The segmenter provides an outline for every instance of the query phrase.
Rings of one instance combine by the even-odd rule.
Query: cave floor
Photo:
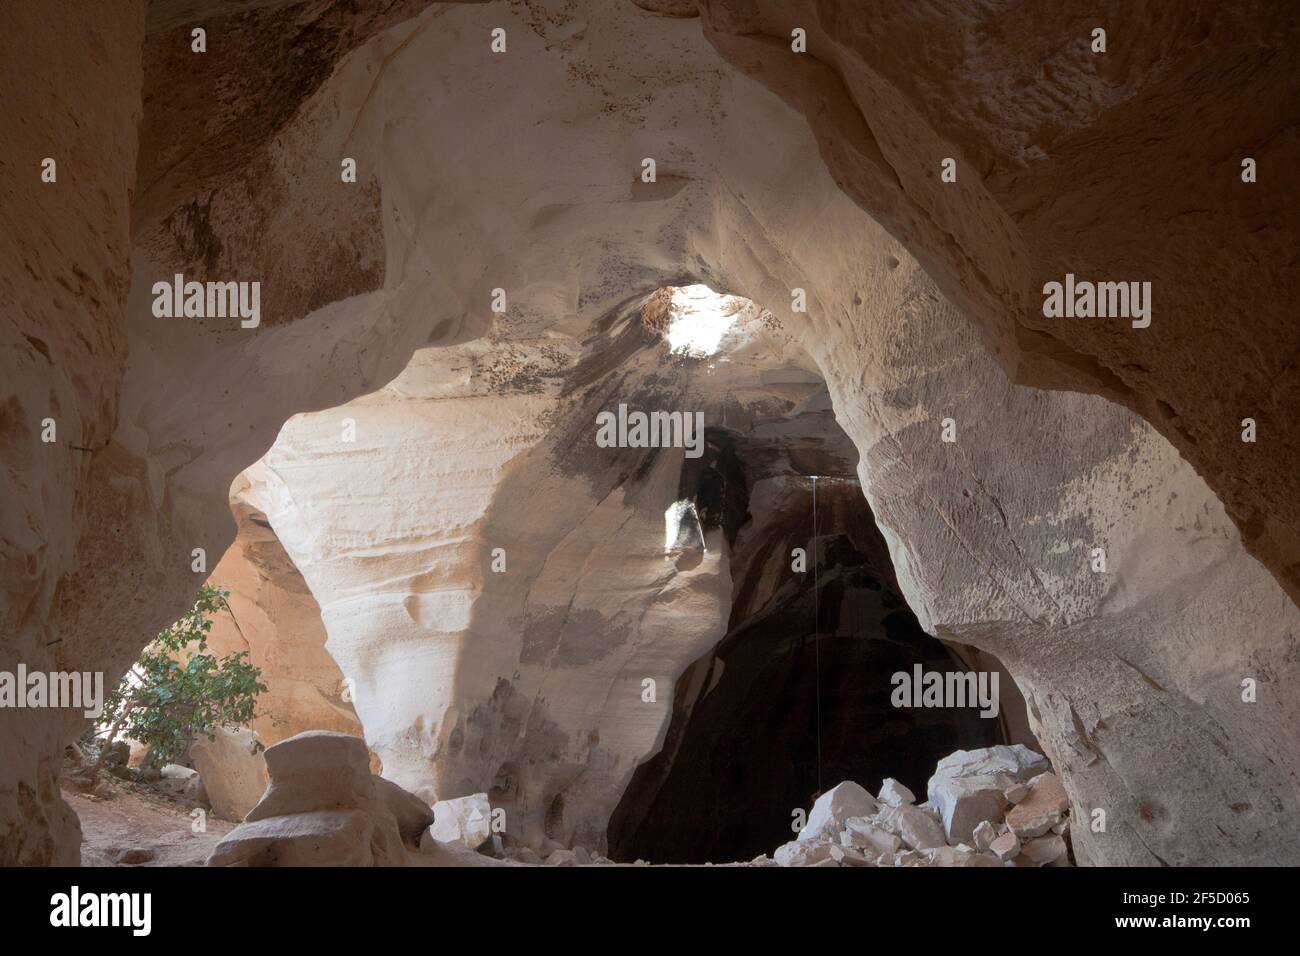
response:
[[[106,777],[94,796],[65,788],[62,795],[80,819],[83,836],[81,851],[83,866],[202,866],[214,847],[236,825],[208,816],[205,833],[192,833],[190,811],[175,803]]]
[[[82,867],[142,866],[165,867],[201,867],[217,844],[236,824],[208,817],[206,833],[192,833],[190,811],[178,803],[106,776],[95,794],[86,794],[65,788],[62,796],[77,814],[82,826]],[[492,858],[472,851],[448,846],[431,851],[406,853],[406,865],[413,867],[526,867],[530,864]],[[615,867],[630,867],[634,864],[604,864]]]

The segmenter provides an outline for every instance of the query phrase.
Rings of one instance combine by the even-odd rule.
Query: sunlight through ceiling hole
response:
[[[672,352],[699,357],[707,357],[717,352],[724,337],[746,305],[746,300],[734,296],[718,293],[703,284],[672,288],[670,299],[670,321],[665,333]]]

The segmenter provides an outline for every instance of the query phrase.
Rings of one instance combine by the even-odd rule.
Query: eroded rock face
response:
[[[364,742],[355,737],[326,731],[309,731],[289,738],[265,750],[269,782],[267,790],[241,823],[222,839],[208,859],[208,866],[402,866],[405,851],[401,823],[410,823],[412,801],[391,784],[377,784],[369,769],[369,757]]]
[[[261,679],[269,689],[258,697],[258,716],[250,726],[266,747],[307,730],[328,730],[362,737],[361,725],[349,700],[350,694],[336,663],[325,648],[326,636],[318,605],[264,516],[247,502],[237,499],[231,503],[239,528],[236,539],[212,572],[210,581],[230,591],[227,601],[230,613],[217,614],[207,638],[210,650],[221,655],[247,651],[250,663],[261,670]]]
[[[276,251],[249,241],[273,234],[276,211],[292,200],[293,168],[317,148],[321,117],[297,111],[321,88],[340,57],[370,34],[424,5],[390,3],[382,13],[336,11],[333,4],[258,4],[226,17],[230,7],[130,2],[90,15],[73,5],[3,9],[4,68],[17,95],[6,101],[17,172],[4,185],[5,284],[5,464],[5,513],[4,668],[103,670],[111,684],[149,639],[184,610],[202,576],[191,569],[193,548],[204,548],[210,569],[232,540],[234,525],[211,500],[228,492],[230,480],[269,445],[285,416],[306,405],[336,403],[397,374],[423,329],[379,371],[348,356],[348,373],[322,373],[329,351],[299,366],[307,374],[282,393],[285,407],[234,384],[267,357],[217,327],[162,327],[149,321],[149,283],[184,267],[198,278],[235,269],[261,271]],[[78,841],[75,819],[59,798],[55,781],[62,743],[85,727],[80,716],[6,712],[4,777],[0,779],[0,861],[75,863]],[[382,281],[374,187],[314,195],[323,244],[334,250],[328,284],[286,264],[284,311],[297,315]],[[310,57],[219,55],[222,34],[275,42],[312,40]],[[205,61],[189,53],[190,16],[203,18],[214,43]],[[282,214],[278,227],[303,235],[306,217]],[[259,94],[222,99],[211,91],[243,85]],[[57,161],[55,183],[39,179],[45,156]],[[57,425],[57,442],[41,441],[47,416]],[[328,149],[333,183],[338,183],[338,149]],[[224,133],[208,125],[216,102]],[[318,329],[310,338],[326,346],[330,332]],[[134,285],[137,305],[123,310]],[[279,22],[275,36],[259,30]]]
[[[549,419],[562,399],[578,408],[627,356],[605,322],[657,286],[698,279],[766,305],[827,387],[910,604],[928,630],[997,655],[1017,678],[1075,811],[1108,810],[1107,834],[1078,833],[1074,848],[1084,862],[1295,862],[1296,793],[1296,607],[1241,543],[1292,584],[1297,511],[1286,410],[1293,274],[1260,279],[1254,263],[1284,263],[1294,242],[1294,193],[1240,184],[1237,149],[1188,140],[1231,126],[1269,169],[1293,168],[1294,138],[1272,134],[1275,96],[1295,91],[1295,62],[1267,11],[1208,14],[1201,25],[1151,12],[1128,34],[1165,51],[1090,62],[1076,18],[983,33],[1003,46],[955,56],[963,22],[929,6],[863,18],[834,3],[808,10],[810,57],[787,76],[790,5],[707,4],[706,34],[728,58],[795,104],[736,74],[701,37],[700,23],[619,5],[558,2],[520,7],[418,6],[337,15],[330,4],[260,4],[237,14],[306,29],[310,56],[266,58],[277,93],[249,123],[250,93],[212,113],[202,96],[205,69],[246,70],[247,56],[209,53],[202,72],[175,52],[185,27],[167,4],[128,5],[81,34],[22,46],[43,31],[18,4],[5,7],[4,63],[23,72],[8,87],[33,94],[12,136],[33,167],[47,151],[64,155],[58,188],[20,177],[5,183],[7,268],[5,436],[4,653],[31,666],[104,669],[113,678],[194,593],[193,548],[222,555],[236,533],[224,510],[232,478],[264,453],[293,412],[338,407],[394,378],[418,347],[466,342],[486,390],[455,395],[437,419],[460,458],[410,445],[392,386],[356,406],[359,477],[367,456],[391,485],[354,484],[351,526],[313,520],[348,511],[340,495],[303,500],[277,528],[317,598],[340,670],[359,679],[358,713],[401,784],[423,786],[433,753],[460,753],[442,772],[459,792],[511,793],[519,804],[564,789],[566,800],[520,822],[528,834],[573,839],[603,828],[609,807],[598,800],[631,765],[600,766],[601,754],[649,752],[664,719],[597,698],[531,703],[644,635],[662,553],[629,557],[612,532],[657,541],[679,470],[661,456],[639,476],[640,499],[586,445],[566,457]],[[76,825],[54,791],[59,745],[82,721],[7,712],[0,792],[0,859],[65,863],[75,858]],[[1154,281],[1156,310],[1151,329],[1041,320],[1040,286],[1068,271]],[[177,272],[266,282],[263,325],[251,333],[221,321],[157,320],[149,309],[151,284]],[[705,534],[699,563],[673,572],[666,600],[697,626],[671,644],[636,645],[670,675],[719,636],[727,569]],[[985,111],[981,74],[1015,79],[1049,58],[1017,34],[1073,45],[1044,81],[1076,105],[1042,114],[1032,95]],[[545,566],[527,594],[487,576],[482,546],[504,540]],[[1209,487],[1151,425],[1100,398],[1011,386],[997,362],[1023,382],[1098,390],[1144,413],[1206,477]],[[474,375],[420,381],[421,357],[406,376],[429,406]],[[1133,209],[1168,225],[1168,245],[1119,216],[1093,222],[1097,209]],[[409,479],[439,470],[448,501],[429,511]],[[640,582],[618,601],[600,562],[639,567]],[[1209,310],[1238,309],[1239,350],[1219,342]],[[345,416],[328,412],[298,438],[333,442]],[[488,29],[508,27],[512,53],[486,67]],[[1233,445],[1248,413],[1278,440]],[[559,626],[551,611],[569,600],[599,616]],[[56,406],[60,443],[40,442],[42,409]],[[479,783],[510,748],[532,761]],[[940,186],[936,157],[958,157],[956,188]],[[225,36],[279,43],[236,17]],[[338,182],[341,157],[358,159],[356,188]],[[1199,67],[1213,56],[1242,66],[1231,78]],[[510,294],[504,319],[489,311],[495,287]],[[1223,363],[1202,364],[1197,341],[1212,341]],[[658,159],[656,183],[637,179],[644,156]],[[1259,703],[1241,703],[1244,678],[1260,681]],[[67,88],[66,107],[49,112],[44,93]],[[808,313],[789,311],[793,288],[807,291]],[[954,419],[957,442],[938,441],[942,418]],[[1092,548],[1106,549],[1106,573],[1090,571]],[[196,130],[181,121],[214,115],[223,122]],[[513,632],[509,646],[474,638]]]
[[[1262,838],[1292,812],[1292,790],[1274,760],[1296,761],[1295,747],[1282,730],[1295,716],[1285,695],[1274,694],[1264,707],[1242,701],[1242,680],[1266,673],[1279,689],[1296,678],[1292,652],[1299,624],[1294,607],[1276,582],[1243,551],[1239,536],[1210,490],[1166,442],[1136,416],[1095,397],[1032,391],[1006,382],[972,334],[946,306],[896,270],[893,280],[912,284],[907,306],[865,323],[829,309],[806,344],[827,376],[837,414],[862,454],[861,480],[891,547],[904,594],[928,631],[990,651],[1008,667],[1025,693],[1037,736],[1061,772],[1076,806],[1118,812],[1134,829],[1121,838],[1080,832],[1075,848],[1084,862],[1245,861],[1255,852],[1276,860],[1278,842]],[[842,265],[801,259],[814,285],[857,284]],[[1239,856],[1219,842],[1198,838],[1193,820],[1211,820],[1254,849]],[[853,249],[860,231],[836,226],[833,200],[820,207],[822,234]],[[1220,640],[1225,620],[1237,616],[1248,636],[1228,647]],[[1105,550],[1107,573],[1092,573],[1089,557],[1097,546]],[[958,428],[954,444],[940,441],[945,417]],[[1241,747],[1204,747],[1206,737],[1225,738]],[[1203,781],[1173,794],[1168,779]],[[1266,801],[1246,796],[1263,779]]]
[[[978,325],[998,360],[1016,382],[1104,394],[1138,412],[1182,453],[1224,503],[1247,545],[1300,600],[1300,497],[1294,462],[1300,447],[1293,406],[1298,373],[1291,359],[1300,345],[1290,308],[1300,291],[1300,274],[1266,265],[1286,261],[1300,238],[1300,182],[1289,173],[1300,161],[1300,140],[1286,132],[1300,88],[1300,25],[1290,11],[1265,3],[1173,9],[1158,3],[1111,4],[1099,9],[1008,9],[960,3],[864,4],[855,0],[699,0],[706,34],[724,56],[806,115],[834,180],[906,246],[949,300]],[[1151,281],[1154,307],[1150,328],[1137,330],[1125,319],[1044,318],[1042,286],[1071,274],[1096,281]],[[1253,445],[1240,441],[1243,417],[1253,417],[1269,435]],[[793,54],[789,37],[796,26],[807,31],[807,54]],[[1248,156],[1258,163],[1259,182],[1242,182],[1242,160]],[[942,182],[939,166],[946,157],[957,160],[956,182]],[[1096,27],[1107,31],[1107,52],[1092,52]]]
[[[877,531],[852,526],[871,521],[852,475],[854,449],[831,419],[823,386],[771,314],[744,306],[712,356],[675,351],[672,320],[659,315],[659,293],[610,315],[588,341],[506,339],[467,347],[424,351],[390,387],[342,408],[292,419],[269,454],[242,478],[321,600],[331,648],[355,688],[359,714],[388,774],[432,801],[481,789],[506,813],[508,836],[541,849],[551,840],[605,849],[608,820],[638,765],[660,748],[672,709],[683,705],[678,676],[731,626],[745,642],[748,619],[769,616],[773,635],[806,624],[814,603],[796,600],[805,576],[789,573],[789,548],[810,545],[802,515],[812,482],[799,470],[823,476],[821,539],[810,560],[825,566],[828,634],[840,640],[825,652],[837,692],[827,688],[828,742],[835,762],[859,753],[840,738],[903,740],[883,680],[872,694],[861,682],[922,660],[952,663],[938,643],[912,657],[904,624],[894,644],[858,649],[857,632],[870,619],[889,631],[896,623],[871,590],[892,579]],[[598,412],[621,404],[640,409],[680,409],[716,424],[699,435],[698,458],[677,450],[601,449],[594,439]],[[784,825],[788,795],[776,787],[750,814]],[[803,750],[812,771],[812,726],[794,722],[774,739]],[[936,747],[949,714],[917,720],[919,739]],[[846,719],[836,702],[866,693],[880,704]],[[838,568],[856,538],[869,553]],[[794,692],[789,675],[772,674],[770,686]],[[762,644],[756,658],[784,654],[779,645]],[[801,698],[811,703],[814,690],[809,666]],[[693,799],[723,798],[687,784]],[[724,713],[707,721],[720,730],[732,716]],[[736,655],[714,669],[745,666]],[[891,728],[876,732],[867,713]],[[741,697],[762,691],[741,683]],[[738,723],[761,725],[757,713]]]
[[[96,669],[112,643],[131,643],[122,630],[101,644],[76,637],[59,623],[92,565],[111,559],[118,459],[103,450],[115,426],[128,349],[122,317],[129,279],[130,188],[136,165],[141,85],[140,47],[144,34],[144,2],[129,2],[85,11],[77,4],[8,4],[0,12],[0,79],[8,90],[3,109],[5,173],[0,192],[0,462],[0,670],[13,674],[20,662],[33,671]],[[75,816],[58,796],[57,777],[62,744],[81,727],[80,711],[3,710],[0,722],[0,863],[75,865],[81,835]],[[115,627],[132,614],[104,608],[106,593],[94,594],[100,619]],[[54,161],[55,182],[41,181],[46,159]],[[65,25],[56,38],[48,28],[51,17]],[[52,420],[56,443],[43,441]]]

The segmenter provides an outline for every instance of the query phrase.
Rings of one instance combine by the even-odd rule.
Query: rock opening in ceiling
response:
[[[718,352],[725,334],[734,325],[737,315],[751,304],[747,300],[715,292],[706,285],[697,284],[668,289],[671,320],[665,335],[673,351],[701,357],[709,356]]]
[[[670,553],[677,547],[698,547],[703,551],[708,551],[697,511],[692,501],[676,501],[665,510],[665,530],[664,547],[665,553]]]

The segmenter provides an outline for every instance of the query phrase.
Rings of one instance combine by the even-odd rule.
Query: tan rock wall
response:
[[[1300,292],[1297,270],[1279,268],[1300,240],[1300,181],[1289,172],[1300,162],[1300,143],[1287,133],[1300,98],[1300,20],[1290,8],[1266,2],[1170,4],[1121,0],[1083,7],[1047,3],[1002,7],[960,0],[902,4],[853,0],[701,0],[705,33],[725,57],[806,115],[835,182],[909,249],[942,292],[978,327],[1000,363],[1018,383],[1104,394],[1139,413],[1177,448],[1221,499],[1250,549],[1300,601],[1300,502],[1293,463],[1300,448],[1293,403],[1298,373],[1292,358],[1300,344],[1290,305]],[[1152,326],[1138,330],[1122,319],[1044,318],[1042,287],[1068,273],[1094,280],[1141,280],[1153,283]],[[1256,445],[1240,441],[1242,418],[1255,418],[1262,432]],[[959,164],[956,183],[942,183],[939,163],[950,156]],[[807,33],[807,54],[792,54],[789,35],[796,26]],[[1240,177],[1245,156],[1257,160],[1259,181],[1247,185]],[[1106,53],[1092,52],[1093,30],[1106,30]]]
[[[111,8],[67,2],[7,4],[0,11],[0,81],[6,90],[0,120],[5,131],[0,199],[0,501],[0,669],[13,674],[20,662],[32,670],[95,669],[120,634],[102,634],[129,615],[122,592],[94,590],[84,596],[103,626],[88,634],[68,625],[66,609],[74,598],[77,568],[106,557],[115,532],[135,537],[112,508],[120,461],[107,446],[115,424],[127,352],[123,307],[131,275],[128,267],[131,187],[134,179],[141,108],[140,48],[144,35],[144,3],[127,1]],[[56,779],[64,739],[81,728],[80,711],[3,710],[0,714],[0,863],[75,864],[81,835],[75,817],[59,797]],[[55,182],[42,182],[42,161],[55,159]],[[44,443],[45,419],[54,420],[56,441]]]
[[[229,590],[229,612],[216,615],[209,636],[209,649],[221,655],[247,651],[250,663],[261,669],[261,680],[269,689],[258,698],[258,716],[250,726],[265,747],[307,730],[323,730],[362,736],[362,731],[339,668],[325,648],[326,635],[319,608],[302,577],[262,514],[244,502],[234,504],[239,530],[235,541],[215,568],[209,582]]]

